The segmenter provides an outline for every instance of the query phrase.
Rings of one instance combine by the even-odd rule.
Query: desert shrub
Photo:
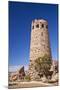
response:
[[[27,81],[30,81],[31,79],[29,75],[27,75],[23,78]]]
[[[51,58],[47,55],[42,56],[44,57],[40,57],[35,60],[35,69],[40,73],[42,73],[46,75],[47,76],[51,67],[52,61],[51,63]]]

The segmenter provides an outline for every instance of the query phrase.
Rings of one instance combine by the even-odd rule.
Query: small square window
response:
[[[39,28],[39,24],[38,25],[37,23],[36,28]]]
[[[41,32],[41,36],[43,36],[43,32]]]

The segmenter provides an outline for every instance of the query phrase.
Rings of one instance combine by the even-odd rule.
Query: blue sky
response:
[[[16,65],[23,65],[25,66],[29,64],[29,58],[30,46],[30,42],[31,28],[31,24],[32,20],[40,18],[38,19],[41,19],[42,18],[48,21],[48,28],[49,32],[50,40],[51,47],[52,57],[54,60],[58,60],[58,54],[57,56],[58,52],[58,5],[54,4],[42,4],[30,3],[14,2],[9,2],[9,65],[15,66]]]

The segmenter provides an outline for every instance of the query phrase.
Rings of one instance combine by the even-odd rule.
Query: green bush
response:
[[[42,56],[44,57],[40,57],[35,60],[35,69],[40,73],[47,74],[51,67],[52,61],[51,63],[51,58],[47,55]]]
[[[29,75],[26,75],[24,79],[27,81],[30,81],[31,79]]]

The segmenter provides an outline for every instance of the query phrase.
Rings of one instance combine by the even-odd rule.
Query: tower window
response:
[[[32,62],[32,60],[29,61]]]
[[[41,32],[41,36],[43,36],[43,32]]]
[[[38,25],[37,23],[36,28],[39,28],[39,24]]]
[[[46,25],[46,29],[48,29],[48,25]]]
[[[44,24],[42,24],[42,28],[44,28]]]
[[[32,26],[32,29],[34,29],[34,26]]]

